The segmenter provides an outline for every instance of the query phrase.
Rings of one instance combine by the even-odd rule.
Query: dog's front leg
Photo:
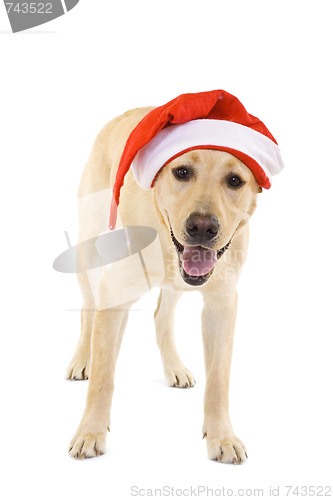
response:
[[[88,391],[86,405],[79,427],[71,442],[69,450],[70,455],[75,458],[85,458],[101,455],[105,450],[106,432],[110,424],[110,409],[114,386],[114,375],[116,362],[127,320],[128,314],[128,310],[123,305],[122,308],[115,308],[102,310],[96,312],[93,326],[91,352],[91,364]]]
[[[203,433],[207,440],[208,457],[225,463],[240,464],[247,459],[246,451],[243,444],[235,435],[230,421],[229,412],[229,379],[237,305],[237,295],[235,291],[225,296],[219,296],[215,293],[204,293],[204,307],[202,315],[202,326],[206,374],[206,386],[204,402],[204,418]]]

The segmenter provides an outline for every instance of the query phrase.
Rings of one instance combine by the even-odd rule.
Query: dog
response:
[[[217,147],[210,145],[190,147],[171,158],[154,173],[153,189],[143,189],[138,183],[138,171],[128,169],[118,204],[123,226],[149,226],[157,231],[164,262],[164,271],[155,317],[156,335],[166,378],[170,386],[185,388],[195,386],[195,378],[181,361],[175,346],[173,327],[176,304],[184,291],[199,290],[203,295],[202,328],[206,377],[203,432],[207,444],[208,458],[225,463],[241,464],[247,460],[247,452],[243,443],[234,433],[228,411],[229,378],[237,305],[237,282],[246,257],[248,244],[249,220],[256,208],[258,195],[262,190],[263,183],[258,181],[258,172],[243,161],[245,157],[228,147]],[[83,299],[81,322],[81,334],[78,345],[67,371],[67,379],[89,379],[88,394],[82,419],[69,447],[69,455],[75,458],[95,457],[105,452],[106,433],[110,425],[110,412],[114,383],[115,367],[132,300],[120,306],[97,309],[87,273],[80,273],[78,277]],[[81,210],[79,225],[81,242],[107,230],[107,219],[117,178],[127,145],[133,133],[141,123],[147,121],[157,108],[148,107],[131,110],[107,124],[98,136],[80,182],[79,200],[90,199],[88,208]],[[214,98],[218,106],[226,106],[230,95],[221,90]],[[187,134],[182,124],[169,123],[163,130],[167,133],[182,126],[181,135]],[[103,202],[94,203],[97,193],[105,193]],[[198,94],[183,94],[191,98],[198,99]],[[148,169],[153,162],[148,152]],[[168,111],[171,122],[176,113]]]

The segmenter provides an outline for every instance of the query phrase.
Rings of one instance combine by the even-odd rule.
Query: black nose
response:
[[[205,242],[210,240],[214,238],[217,234],[219,229],[219,223],[217,217],[213,215],[200,214],[196,213],[192,213],[188,218],[186,224],[186,230],[189,236],[195,240],[195,243]]]

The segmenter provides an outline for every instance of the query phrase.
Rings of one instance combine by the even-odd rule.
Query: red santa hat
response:
[[[152,187],[157,174],[167,163],[188,151],[198,149],[213,149],[228,152],[242,161],[252,172],[257,181],[259,186],[267,189],[271,187],[271,176],[281,172],[283,165],[280,150],[276,141],[263,122],[254,116],[249,114],[239,100],[234,96],[223,90],[216,90],[207,92],[183,94],[162,106],[155,108],[146,115],[133,130],[129,136],[120,160],[114,185],[109,224],[110,230],[115,228],[120,192],[126,174],[131,167],[135,178],[142,188],[147,190]]]

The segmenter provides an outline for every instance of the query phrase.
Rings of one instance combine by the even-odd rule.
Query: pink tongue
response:
[[[202,276],[208,273],[212,270],[215,265],[217,261],[217,252],[213,250],[209,250],[199,246],[185,246],[182,256],[182,261],[183,267],[186,273],[192,276]]]

